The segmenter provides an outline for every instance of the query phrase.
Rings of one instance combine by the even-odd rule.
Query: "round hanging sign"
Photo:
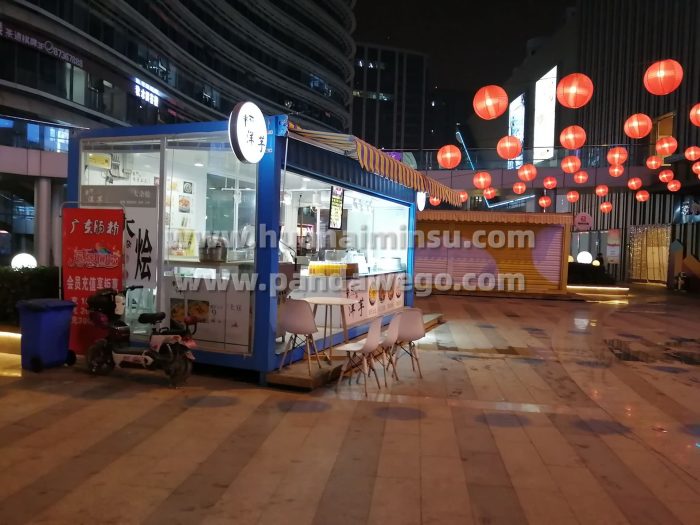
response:
[[[574,227],[576,231],[590,231],[592,227],[592,222],[593,220],[591,215],[585,212],[581,212],[576,215],[574,219]]]
[[[259,107],[251,102],[241,102],[235,106],[229,118],[228,131],[230,144],[238,159],[242,162],[253,164],[259,163],[266,151],[267,143],[267,128],[265,118]]]

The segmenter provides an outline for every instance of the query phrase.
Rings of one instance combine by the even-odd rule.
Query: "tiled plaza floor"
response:
[[[400,381],[378,391],[374,383],[366,400],[360,386],[343,384],[338,395],[332,387],[307,394],[261,388],[221,378],[194,375],[185,389],[168,389],[161,375],[118,371],[108,378],[89,377],[80,366],[17,377],[17,358],[0,354],[0,524],[366,524],[689,524],[700,524],[700,366],[692,364],[700,339],[700,301],[680,296],[644,294],[625,305],[554,301],[437,297],[419,300],[423,310],[444,312],[447,322],[430,332],[419,345],[424,379],[416,379],[407,360],[399,363]]]

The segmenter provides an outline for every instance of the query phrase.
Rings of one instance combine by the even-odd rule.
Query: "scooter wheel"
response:
[[[111,372],[115,365],[112,357],[112,353],[106,340],[102,339],[97,341],[87,349],[86,356],[86,361],[89,373],[97,375],[106,375]]]
[[[174,358],[165,369],[165,373],[169,377],[171,385],[175,387],[183,385],[187,380],[191,374],[192,368],[192,362],[186,357],[182,351],[176,351]]]
[[[77,360],[76,354],[73,350],[68,350],[68,351],[65,364],[68,366],[74,366]]]

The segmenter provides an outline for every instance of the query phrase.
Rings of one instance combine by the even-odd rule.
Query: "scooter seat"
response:
[[[164,312],[158,312],[156,313],[144,313],[139,315],[138,322],[144,324],[155,324],[165,319],[166,315]]]

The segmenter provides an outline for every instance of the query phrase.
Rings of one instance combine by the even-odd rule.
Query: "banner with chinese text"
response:
[[[88,346],[104,335],[101,330],[93,326],[88,317],[87,298],[98,290],[105,288],[122,289],[123,264],[122,245],[124,222],[124,212],[118,209],[88,208],[67,208],[63,211],[62,286],[64,299],[73,301],[77,305],[73,315],[70,338],[70,349],[78,353],[84,353]]]

